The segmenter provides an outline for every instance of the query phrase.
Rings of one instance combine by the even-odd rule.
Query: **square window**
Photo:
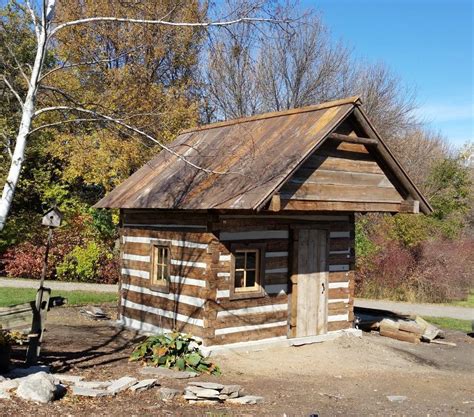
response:
[[[258,297],[264,296],[263,285],[262,281],[264,268],[263,262],[264,258],[264,244],[250,244],[248,245],[233,245],[231,248],[232,259],[231,274],[231,298],[236,299]]]

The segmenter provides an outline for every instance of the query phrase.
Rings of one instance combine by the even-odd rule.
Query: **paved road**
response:
[[[355,302],[355,306],[369,308],[388,310],[405,314],[416,314],[421,316],[442,317],[447,317],[457,319],[474,320],[474,308],[469,308],[463,307],[432,304],[414,304],[402,302],[397,302],[382,300],[356,299]]]
[[[57,291],[70,291],[79,290],[83,291],[104,292],[116,293],[118,290],[118,285],[85,283],[77,283],[54,281],[50,281],[46,280],[44,286]],[[2,287],[25,288],[38,288],[39,284],[39,280],[6,278],[0,278],[0,290]]]

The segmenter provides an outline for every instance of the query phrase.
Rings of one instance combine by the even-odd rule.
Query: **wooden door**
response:
[[[296,309],[292,309],[296,316],[296,320],[292,320],[296,325],[296,332],[293,334],[297,337],[312,336],[327,333],[327,323],[328,309],[327,305],[328,285],[327,256],[327,230],[303,229],[299,229],[297,235],[297,241],[295,241],[296,273],[293,280],[294,284],[293,290],[296,291],[296,300],[293,298],[296,303]]]

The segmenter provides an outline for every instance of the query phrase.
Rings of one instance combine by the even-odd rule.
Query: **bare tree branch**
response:
[[[256,18],[244,17],[226,21],[206,22],[174,22],[163,20],[154,20],[129,18],[109,17],[93,17],[80,19],[67,22],[60,24],[50,31],[48,38],[52,37],[60,30],[67,27],[94,22],[116,22],[138,24],[148,24],[178,27],[195,27],[199,28],[220,27],[239,24],[240,23],[283,23],[285,22],[270,18]]]
[[[112,122],[140,135],[145,137],[160,146],[164,150],[173,155],[185,163],[200,171],[210,174],[218,174],[220,175],[229,174],[230,172],[215,171],[198,166],[170,148],[163,143],[147,133],[116,118],[96,112],[95,111],[78,107],[62,106],[54,106],[50,107],[47,107],[40,109],[35,112],[33,117],[37,117],[41,114],[54,111],[59,111],[63,110],[68,111],[76,111],[82,113],[89,114],[93,116],[101,118],[106,121]]]
[[[1,77],[12,93],[15,96],[19,103],[22,108],[24,107],[24,104],[22,99],[18,92],[16,91],[12,85],[5,76],[6,75],[2,75]]]
[[[60,70],[83,66],[88,66],[95,65],[103,63],[108,63],[121,58],[134,52],[139,48],[135,48],[131,50],[112,58],[108,58],[100,60],[95,60],[86,62],[82,62],[70,64],[66,64],[67,60],[60,66],[52,69],[40,77],[40,82],[47,77],[53,73]]]

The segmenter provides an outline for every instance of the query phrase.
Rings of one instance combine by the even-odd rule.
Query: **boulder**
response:
[[[54,398],[56,390],[56,387],[54,383],[54,377],[44,372],[39,372],[22,379],[16,391],[17,396],[25,400],[43,403],[50,403]]]
[[[17,388],[20,382],[20,380],[16,379],[5,379],[4,381],[0,382],[0,390],[6,391]]]
[[[1,389],[0,390],[0,400],[7,400],[11,398],[10,394],[8,392]]]

